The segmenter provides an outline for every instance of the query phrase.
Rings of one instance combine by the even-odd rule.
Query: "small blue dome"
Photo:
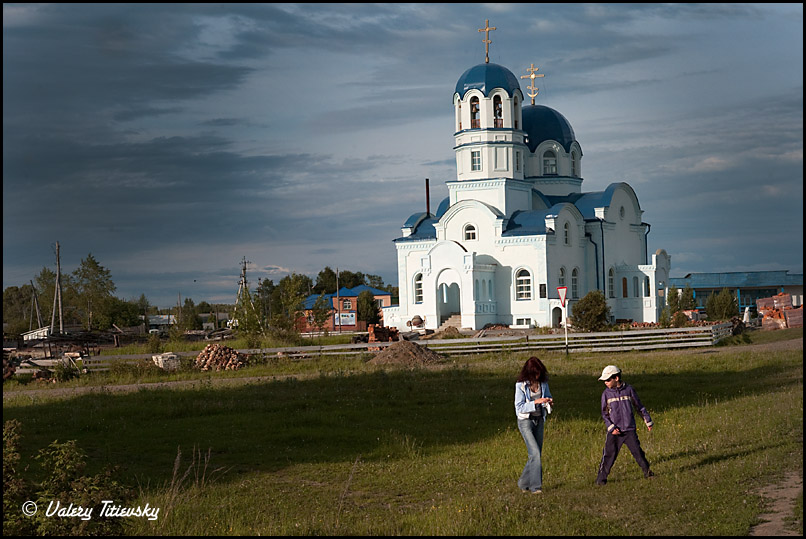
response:
[[[574,132],[568,120],[556,110],[540,105],[523,106],[522,112],[523,126],[528,135],[527,144],[531,152],[534,152],[538,145],[547,140],[553,140],[562,145],[566,152],[570,151],[571,144],[576,140]]]
[[[515,91],[520,89],[519,81],[511,71],[501,65],[490,63],[483,63],[475,66],[464,72],[457,82],[455,92],[459,94],[460,99],[464,97],[465,93],[469,90],[474,89],[478,89],[487,97],[494,88],[503,88],[511,98]]]

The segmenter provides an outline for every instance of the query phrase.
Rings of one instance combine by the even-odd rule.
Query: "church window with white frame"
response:
[[[558,284],[561,287],[566,285],[566,271],[564,267],[561,267],[559,271]]]
[[[578,175],[578,170],[577,155],[575,151],[571,151],[571,176],[573,177],[577,177]]]
[[[531,279],[531,275],[529,271],[525,269],[521,269],[516,274],[516,300],[532,300]]]
[[[471,224],[467,224],[464,229],[464,240],[477,240],[477,234],[476,227]]]
[[[615,276],[613,268],[610,268],[608,275],[608,298],[615,298]]]
[[[471,171],[482,171],[481,160],[481,150],[475,150],[471,152]]]
[[[578,269],[574,268],[572,272],[571,281],[571,297],[575,299],[579,297],[578,286]]]
[[[423,303],[423,277],[422,273],[418,273],[414,279],[414,303]]]
[[[570,226],[568,222],[565,222],[563,227],[564,239],[564,244],[566,245],[570,245]]]
[[[556,154],[552,151],[546,151],[543,156],[543,175],[557,175],[557,159]]]

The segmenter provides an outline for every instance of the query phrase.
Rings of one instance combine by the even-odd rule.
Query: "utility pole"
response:
[[[55,289],[54,296],[54,301],[52,313],[52,318],[50,328],[50,334],[53,334],[55,329],[55,320],[57,309],[57,305],[58,303],[59,323],[59,332],[60,334],[64,333],[63,320],[63,313],[61,291],[60,262],[60,247],[58,241],[56,243],[56,248],[57,268]]]
[[[336,289],[337,301],[337,321],[339,328],[339,333],[341,333],[341,326],[340,309],[341,305],[339,293],[339,270],[337,266],[336,271],[336,285],[337,291]]]

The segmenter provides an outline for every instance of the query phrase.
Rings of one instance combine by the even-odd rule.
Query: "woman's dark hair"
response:
[[[545,366],[539,358],[533,356],[527,360],[523,367],[517,380],[517,382],[527,382],[531,383],[540,382],[544,382],[548,380],[548,372]]]

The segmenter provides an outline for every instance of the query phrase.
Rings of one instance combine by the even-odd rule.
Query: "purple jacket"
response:
[[[620,387],[614,389],[606,388],[602,395],[601,402],[602,416],[606,424],[608,433],[617,428],[622,432],[636,430],[636,425],[633,413],[633,406],[640,412],[643,417],[647,427],[654,426],[648,411],[643,405],[633,387],[626,383],[622,382]]]

